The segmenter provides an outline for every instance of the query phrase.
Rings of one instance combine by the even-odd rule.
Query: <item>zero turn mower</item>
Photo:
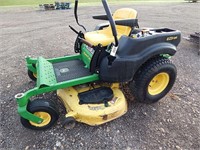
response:
[[[110,23],[99,24],[93,32],[79,32],[70,26],[71,29],[78,35],[75,44],[74,49],[76,54],[74,55],[50,59],[46,59],[42,57],[34,58],[27,57],[26,61],[29,77],[36,82],[36,87],[24,93],[20,93],[15,96],[18,104],[18,112],[21,117],[21,122],[23,126],[30,129],[39,130],[48,129],[57,121],[59,114],[55,102],[51,100],[40,99],[30,100],[31,97],[41,94],[56,91],[59,98],[65,107],[67,113],[64,118],[63,125],[67,128],[72,127],[75,122],[81,122],[93,126],[102,124],[117,118],[123,115],[127,112],[127,102],[124,95],[119,87],[120,83],[128,84],[136,100],[143,103],[153,103],[158,101],[166,95],[170,90],[175,82],[177,71],[175,65],[168,59],[175,54],[177,45],[180,43],[181,35],[180,31],[167,28],[159,28],[155,29],[151,28],[140,29],[138,24],[137,11],[130,8],[123,8],[117,10],[112,14],[106,0],[102,0],[106,15],[93,16],[94,19],[106,20]],[[77,23],[85,29],[83,25],[79,24],[77,14],[78,0],[75,0],[74,12]]]

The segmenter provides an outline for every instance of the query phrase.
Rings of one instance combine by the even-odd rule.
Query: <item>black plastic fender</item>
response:
[[[112,64],[112,66],[108,66],[108,61],[107,57],[104,58],[101,64],[100,69],[100,79],[107,82],[128,82],[132,80],[136,72],[146,61],[155,56],[157,56],[161,54],[168,54],[171,56],[173,56],[176,52],[176,47],[170,44],[163,44],[163,46],[162,46],[159,44],[153,46],[152,47],[145,50],[143,52],[136,55],[124,57],[120,57],[118,54],[115,60]]]
[[[108,66],[108,59],[106,56],[102,61],[100,67],[100,78],[102,81],[111,82],[128,82],[132,80],[134,76],[134,75],[141,66],[148,60],[153,57],[157,56],[161,54],[168,54],[172,57],[176,52],[176,47],[180,42],[180,35],[178,31],[175,35],[171,34],[172,35],[165,34],[157,35],[139,39],[134,39],[129,37],[123,36],[121,37],[119,41],[119,45],[115,61],[112,64],[112,66]],[[173,35],[177,36],[176,40],[167,41],[167,37],[175,36]]]

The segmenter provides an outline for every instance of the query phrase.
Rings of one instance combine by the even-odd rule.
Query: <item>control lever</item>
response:
[[[77,34],[79,34],[79,32],[73,28],[73,27],[69,25],[69,28]]]
[[[84,39],[80,37],[77,38],[81,41],[81,42],[85,44],[91,48],[94,48],[94,45]]]

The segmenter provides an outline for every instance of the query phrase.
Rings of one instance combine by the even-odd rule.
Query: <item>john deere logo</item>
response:
[[[62,68],[61,70],[60,68],[60,73],[65,73],[69,72],[69,69],[67,68]]]

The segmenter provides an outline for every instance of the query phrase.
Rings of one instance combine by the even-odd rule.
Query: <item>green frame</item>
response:
[[[29,101],[31,97],[41,94],[50,92],[65,88],[82,84],[92,82],[99,80],[99,75],[97,74],[93,74],[91,75],[63,82],[53,82],[44,86],[41,86],[41,83],[47,82],[43,79],[38,79],[37,81],[37,85],[35,88],[31,89],[24,93],[20,93],[15,96],[18,106],[18,112],[20,116],[26,119],[35,123],[42,123],[43,119],[40,118],[31,113],[27,110],[27,106]],[[55,63],[67,61],[74,60],[78,59],[83,61],[85,63],[85,67],[89,69],[92,56],[92,54],[88,51],[87,47],[84,43],[81,48],[82,50],[81,54],[67,56],[49,59],[45,59],[41,57],[37,58],[33,58],[29,57],[26,58],[26,63],[28,70],[32,71],[34,73],[40,72],[44,71],[41,69],[43,69],[39,64],[40,61],[46,61],[49,63]]]
[[[69,55],[70,56],[56,57],[58,58],[45,59],[51,63],[58,63],[60,62],[73,60],[77,59],[84,60],[82,61],[86,64],[87,68],[89,68],[91,59],[92,58],[92,54],[89,52],[88,47],[88,46],[84,44],[83,43],[81,47],[82,51],[81,54]],[[26,65],[28,69],[34,73],[38,73],[36,72],[36,68],[32,65],[34,64],[35,66],[38,60],[38,58],[36,58],[26,57]]]

